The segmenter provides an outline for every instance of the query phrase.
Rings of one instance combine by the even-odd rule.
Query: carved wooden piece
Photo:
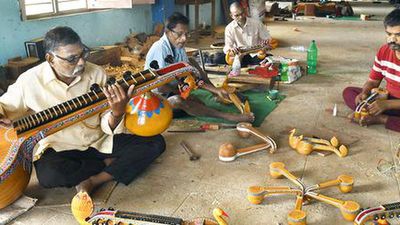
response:
[[[218,96],[217,95],[217,100],[222,103],[225,104],[234,104],[237,109],[243,114],[246,113],[251,113],[251,110],[250,105],[246,97],[244,96],[240,93],[236,91],[236,88],[228,86],[227,80],[226,78],[221,87],[223,89],[227,92],[227,97],[229,98]]]
[[[250,188],[249,186],[247,193],[248,193],[247,198],[252,204],[261,204],[267,196],[275,195],[288,194],[292,194],[297,195],[302,194],[302,191],[297,189],[293,189],[288,186],[267,187],[259,186],[251,186]]]
[[[243,47],[239,47],[239,52],[241,55],[245,55],[250,53],[254,53],[257,52],[257,57],[262,60],[263,59],[266,57],[266,53],[265,51],[266,49],[270,49],[272,48],[268,45],[264,44],[260,45],[258,45]],[[228,51],[225,56],[225,60],[228,65],[232,65],[233,64],[233,60],[235,55],[232,51]]]
[[[289,225],[306,225],[306,218],[307,214],[301,209],[304,202],[314,199],[334,206],[340,209],[342,215],[345,220],[350,221],[354,220],[360,208],[359,203],[352,201],[343,201],[323,195],[316,191],[330,187],[337,186],[342,193],[347,193],[351,191],[354,183],[353,177],[346,175],[341,175],[337,178],[332,180],[309,186],[307,186],[298,178],[287,170],[284,163],[280,162],[274,162],[270,164],[270,175],[274,178],[279,178],[283,176],[287,178],[300,188],[292,188],[288,186],[282,186],[274,187],[252,186],[247,189],[247,199],[254,204],[261,204],[265,199],[267,197],[271,195],[288,194],[296,194],[296,202],[295,209],[288,213],[288,221]]]
[[[307,216],[306,212],[302,210],[303,200],[303,198],[301,194],[299,195],[297,195],[296,198],[295,209],[292,211],[288,213],[288,224],[291,225],[306,225],[306,216]]]
[[[354,221],[354,225],[364,225],[366,221],[375,220],[379,225],[384,224],[388,224],[387,218],[388,219],[394,219],[395,217],[400,218],[400,202],[395,202],[393,203],[385,204],[375,207],[363,209],[356,217]],[[398,223],[394,223],[392,224],[396,224]]]
[[[259,144],[245,148],[237,149],[230,143],[225,143],[220,146],[219,151],[219,159],[226,162],[233,161],[237,158],[244,155],[260,151],[269,149],[270,153],[275,153],[277,146],[274,140],[268,136],[263,135],[263,134],[253,127],[250,123],[246,123],[242,122],[243,123],[238,123],[236,127],[239,134],[242,138],[247,138],[251,135],[255,136],[262,140],[264,143]]]
[[[98,212],[85,219],[88,222],[84,223],[80,223],[85,225],[96,224],[141,224],[164,225],[224,225],[228,225],[227,221],[224,218],[229,216],[220,208],[215,208],[213,211],[213,215],[214,219],[204,218],[197,218],[189,220],[184,220],[180,218],[140,213],[124,211],[109,209],[108,210],[102,209]],[[75,218],[79,221],[85,221],[80,218]]]
[[[305,189],[305,184],[297,177],[291,173],[285,168],[285,164],[281,162],[274,162],[270,164],[269,169],[271,177],[276,178],[274,179],[280,178],[283,176],[290,180],[291,181],[298,186],[299,186],[302,191]]]
[[[344,201],[329,197],[318,193],[313,192],[309,192],[308,191],[307,196],[312,198],[326,203],[334,206],[340,209],[341,212],[344,219],[348,221],[354,221],[354,220],[358,213],[360,209],[360,205],[356,202],[352,201]]]
[[[354,184],[354,180],[353,177],[346,175],[341,175],[336,178],[336,179],[320,183],[310,187],[307,191],[313,191],[323,189],[334,186],[337,186],[342,193],[346,193],[351,192]]]
[[[364,100],[358,104],[355,110],[354,115],[354,119],[359,120],[361,120],[366,117],[369,116],[368,108],[367,107],[374,102],[378,100],[387,99],[389,94],[390,93],[386,90],[381,88],[374,88],[371,90],[371,94]]]
[[[338,149],[339,143],[339,142],[337,138],[336,137],[332,137],[330,141],[315,138],[305,137],[303,135],[297,136],[295,136],[296,129],[294,129],[290,131],[289,140],[289,145],[294,149],[301,154],[306,155],[311,154],[314,150],[321,151],[327,151],[332,152],[339,156],[339,157],[343,157],[347,156],[348,152],[348,150],[346,146],[341,144],[339,148]]]

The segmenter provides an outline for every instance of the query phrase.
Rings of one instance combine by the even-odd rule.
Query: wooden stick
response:
[[[285,168],[285,164],[281,162],[274,162],[269,165],[270,170],[270,175],[274,178],[279,178],[280,176],[284,176],[288,179],[292,181],[293,183],[297,185],[303,190],[305,189],[305,186],[303,182],[301,182],[299,178],[295,176]]]
[[[326,203],[334,206],[340,209],[341,213],[345,220],[350,221],[354,221],[355,218],[360,208],[360,206],[357,202],[351,201],[344,201],[326,196],[325,196],[321,194],[312,192],[309,192],[305,194],[310,197]]]
[[[303,196],[301,195],[297,195],[296,198],[296,202],[295,209],[288,214],[288,224],[291,225],[306,225],[306,219],[307,215],[306,212],[302,211],[303,200]]]
[[[326,188],[334,186],[338,186],[339,190],[343,193],[346,193],[351,192],[352,189],[354,184],[354,180],[353,177],[346,175],[341,175],[336,178],[336,179],[320,183],[316,185],[314,185],[306,189],[306,191],[312,191]]]
[[[239,76],[229,77],[227,79],[228,83],[240,83],[257,84],[270,84],[271,80],[271,78],[266,78],[249,75],[237,75]]]
[[[241,156],[259,151],[268,149],[271,146],[267,143],[264,143],[244,148],[239,149],[235,149],[235,147],[230,143],[225,143],[220,146],[219,151],[219,159],[226,162],[233,161],[237,158]]]
[[[258,186],[252,186],[248,188],[247,193],[247,199],[253,204],[261,204],[267,196],[271,195],[288,194],[293,194],[298,195],[303,193],[301,191],[297,189],[293,189],[287,186],[268,187]]]

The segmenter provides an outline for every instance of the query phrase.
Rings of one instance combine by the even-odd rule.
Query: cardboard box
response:
[[[93,63],[97,65],[104,65],[109,64],[112,66],[121,66],[122,64],[120,57],[121,57],[121,50],[119,46],[101,46],[103,47],[96,48],[95,51],[92,51],[87,61]]]

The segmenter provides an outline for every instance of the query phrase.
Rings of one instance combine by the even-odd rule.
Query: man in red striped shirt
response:
[[[343,97],[347,106],[349,106],[353,111],[359,103],[368,97],[372,89],[378,87],[383,79],[386,81],[386,88],[389,93],[389,96],[387,100],[378,100],[367,106],[367,109],[370,115],[361,119],[360,124],[364,126],[375,124],[385,124],[385,128],[400,132],[400,9],[395,9],[386,16],[384,20],[384,24],[387,37],[387,43],[380,48],[375,58],[374,64],[371,70],[368,81],[364,84],[363,88],[353,87],[347,87],[343,92]],[[354,119],[354,113],[351,118]]]

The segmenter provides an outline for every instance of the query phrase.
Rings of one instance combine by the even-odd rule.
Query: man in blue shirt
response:
[[[156,42],[152,45],[146,57],[145,69],[150,68],[157,62],[157,65],[161,68],[177,62],[183,61],[188,62],[198,69],[199,69],[201,76],[200,78],[206,83],[200,87],[220,96],[224,96],[227,94],[223,89],[217,88],[211,83],[206,74],[195,61],[188,58],[184,48],[189,36],[189,22],[188,18],[181,14],[176,12],[169,17],[166,22],[164,35]],[[178,90],[176,81],[170,83],[158,88],[157,92],[163,96],[168,98],[169,102],[174,109],[182,110],[193,116],[202,116],[215,117],[237,122],[254,122],[254,116],[252,113],[242,114],[226,113],[210,108],[205,105],[198,99],[192,96],[190,96],[185,100],[180,96]]]

